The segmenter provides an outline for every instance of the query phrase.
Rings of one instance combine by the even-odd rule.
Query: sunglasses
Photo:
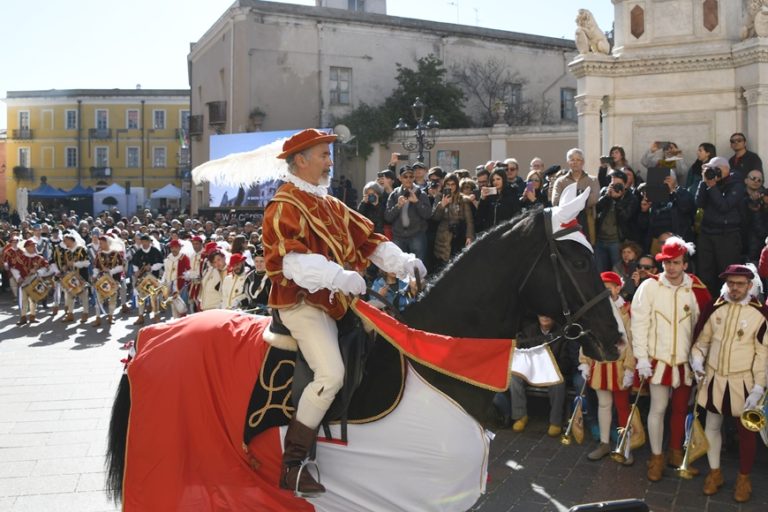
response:
[[[655,268],[655,266],[651,265],[638,265],[638,268],[644,270],[651,270]]]
[[[762,182],[763,180],[763,178],[759,176],[752,176],[748,177],[749,180],[757,182]]]
[[[735,143],[739,143],[744,142],[744,139],[730,139],[730,143],[732,144]]]

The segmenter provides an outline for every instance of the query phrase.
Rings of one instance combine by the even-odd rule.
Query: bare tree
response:
[[[469,60],[451,67],[451,73],[454,81],[462,89],[469,100],[469,114],[480,126],[491,126],[502,118],[511,125],[545,124],[549,119],[549,103],[523,99],[523,91],[528,81],[517,72],[510,69],[506,63],[499,59],[492,57],[484,61]]]

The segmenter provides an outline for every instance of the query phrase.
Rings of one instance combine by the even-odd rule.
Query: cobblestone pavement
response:
[[[103,473],[105,442],[111,403],[121,372],[122,344],[134,337],[136,330],[125,316],[118,315],[118,322],[110,328],[53,322],[49,314],[38,315],[41,321],[31,326],[17,327],[8,295],[0,297],[0,512],[113,512],[117,509],[105,499]],[[498,432],[491,448],[488,491],[473,509],[477,512],[536,511],[565,511],[574,504],[621,498],[644,498],[654,511],[741,512],[768,510],[768,451],[761,443],[753,478],[754,494],[751,503],[738,507],[731,497],[737,466],[737,456],[731,449],[723,457],[726,484],[718,495],[709,499],[701,494],[702,475],[691,481],[680,480],[669,469],[661,482],[651,485],[645,478],[646,447],[638,451],[634,467],[621,467],[609,460],[595,463],[587,460],[586,455],[594,444],[564,446],[545,435],[546,399],[532,398],[529,402],[532,419],[525,432],[517,434],[508,429]],[[706,470],[706,459],[695,463],[702,471]]]
[[[717,495],[708,498],[701,493],[705,474],[709,471],[705,456],[693,464],[702,474],[692,480],[684,480],[676,476],[672,468],[666,468],[663,480],[657,483],[648,482],[645,475],[649,449],[646,445],[635,452],[634,466],[624,467],[607,458],[598,462],[589,461],[586,456],[596,445],[588,434],[583,445],[573,444],[566,446],[546,435],[548,403],[547,398],[529,398],[529,413],[532,419],[523,433],[515,433],[508,429],[498,431],[492,444],[489,471],[490,479],[486,493],[472,510],[478,512],[531,512],[535,511],[562,512],[577,504],[632,498],[643,499],[653,512],[768,512],[768,450],[759,440],[757,459],[752,476],[753,490],[752,501],[740,506],[732,498],[733,488],[738,470],[738,449],[731,446],[721,458],[725,484]]]

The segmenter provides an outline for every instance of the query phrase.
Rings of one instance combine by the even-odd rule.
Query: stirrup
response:
[[[301,498],[313,498],[318,496],[322,494],[321,492],[313,492],[309,493],[305,492],[301,492],[299,489],[301,478],[302,472],[306,466],[311,465],[315,467],[317,478],[316,476],[316,480],[318,484],[322,485],[321,481],[321,477],[319,467],[316,461],[310,459],[306,459],[300,464],[296,479],[296,483],[294,491],[294,496]]]

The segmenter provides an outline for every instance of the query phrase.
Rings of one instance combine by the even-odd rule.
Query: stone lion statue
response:
[[[606,37],[597,24],[592,13],[586,9],[579,9],[576,20],[577,28],[575,34],[575,41],[577,49],[581,55],[591,53],[609,54],[610,50],[610,46]]]
[[[747,11],[746,22],[741,31],[741,36],[742,40],[748,39],[754,37],[768,37],[768,0],[750,0],[747,7]]]

